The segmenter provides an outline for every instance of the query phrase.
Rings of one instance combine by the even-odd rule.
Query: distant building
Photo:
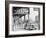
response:
[[[39,16],[35,16],[35,22],[39,22]]]

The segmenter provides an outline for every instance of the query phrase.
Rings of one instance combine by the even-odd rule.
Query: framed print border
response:
[[[26,2],[22,1],[24,2],[20,1],[5,1],[5,37],[18,37],[29,36],[36,36],[45,35],[45,3],[37,2]],[[27,4],[31,5],[29,4],[38,5],[43,5],[43,33],[32,34],[28,34],[16,35],[9,35],[9,4],[15,4],[16,3],[20,3]]]

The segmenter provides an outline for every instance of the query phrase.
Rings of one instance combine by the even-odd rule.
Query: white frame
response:
[[[9,35],[16,35],[27,34],[32,34],[43,33],[43,6],[41,5],[31,5],[25,4],[27,5],[23,4],[9,4]],[[12,25],[11,27],[12,23],[12,18],[13,20],[12,15],[12,7],[36,7],[40,8],[40,30],[28,31],[19,31],[13,32],[12,29]]]

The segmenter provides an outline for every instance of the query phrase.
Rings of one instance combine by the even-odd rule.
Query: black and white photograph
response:
[[[13,14],[12,12],[13,16],[13,20],[12,31],[16,31],[25,30],[26,31],[27,29],[27,31],[40,30],[40,8],[36,8],[28,7],[13,7]]]
[[[24,35],[22,36],[26,35],[30,35],[28,34],[32,35],[34,34],[35,35],[40,35],[41,33],[41,35],[45,33],[43,33],[44,31],[44,22],[43,24],[44,20],[43,15],[44,9],[43,11],[44,7],[44,5],[43,7],[44,3],[35,3],[23,2],[24,3],[20,2],[22,3],[12,3],[14,4],[10,3],[9,4],[8,10],[9,14],[8,19],[9,17],[8,24],[8,34],[9,36],[12,35],[10,36],[15,35],[21,35],[19,36]]]

